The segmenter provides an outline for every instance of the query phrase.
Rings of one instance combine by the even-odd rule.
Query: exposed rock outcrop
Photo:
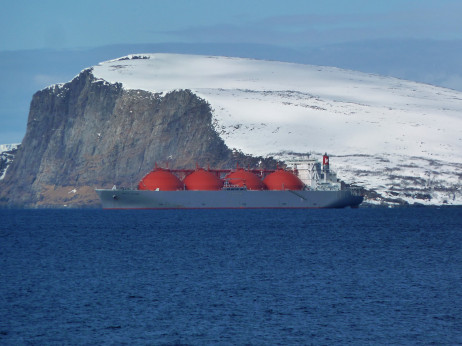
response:
[[[174,91],[164,95],[138,90],[124,90],[121,84],[112,84],[96,79],[88,68],[67,84],[51,86],[34,94],[31,104],[26,135],[5,177],[0,183],[0,206],[97,206],[99,202],[94,187],[111,187],[115,184],[125,186],[135,186],[140,179],[153,168],[155,162],[174,168],[193,168],[196,164],[220,168],[231,168],[238,162],[242,166],[255,166],[261,159],[263,168],[274,168],[276,163],[273,159],[254,158],[229,149],[213,128],[211,111],[208,103],[187,90]]]

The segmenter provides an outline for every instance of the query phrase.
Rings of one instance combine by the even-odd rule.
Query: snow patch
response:
[[[1,154],[6,151],[10,151],[16,149],[17,149],[20,144],[21,143],[17,143],[13,144],[0,144],[0,154]]]
[[[13,144],[0,144],[0,180],[2,180],[5,178],[7,170],[8,170],[9,166],[13,160],[14,159],[14,155],[10,153],[11,151],[16,149],[19,147],[20,143],[17,143]]]

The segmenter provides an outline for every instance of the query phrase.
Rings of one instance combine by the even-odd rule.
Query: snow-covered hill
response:
[[[0,154],[4,152],[13,150],[17,148],[20,144],[16,143],[17,144],[0,144]]]
[[[94,76],[111,83],[120,82],[127,89],[144,89],[158,94],[178,89],[189,89],[209,102],[213,110],[214,126],[229,147],[238,149],[247,154],[276,156],[287,160],[292,152],[319,155],[325,152],[331,153],[331,163],[342,180],[377,191],[381,196],[371,202],[380,203],[383,199],[432,204],[462,204],[462,93],[425,84],[327,67],[236,58],[166,54],[141,54],[104,62],[93,68]]]
[[[8,167],[11,163],[14,158],[14,154],[15,150],[19,147],[20,144],[0,144],[0,180],[1,180],[5,177]]]

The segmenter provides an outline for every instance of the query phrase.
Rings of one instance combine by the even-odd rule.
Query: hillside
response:
[[[284,161],[290,152],[320,154],[326,151],[332,155],[332,162],[342,180],[377,191],[382,196],[371,202],[379,203],[383,200],[427,204],[461,204],[462,154],[462,93],[425,84],[327,67],[234,58],[163,54],[143,54],[129,56],[99,64],[93,71],[95,77],[112,83],[119,82],[126,89],[142,89],[157,93],[183,88],[189,89],[211,104],[214,126],[228,147],[253,155],[275,155]]]
[[[202,166],[227,167],[234,166],[236,162],[254,167],[260,160],[265,168],[277,167],[274,160],[247,156],[227,148],[212,126],[210,106],[206,102],[187,90],[172,91],[163,96],[140,90],[124,90],[120,83],[112,84],[95,79],[90,69],[83,71],[69,83],[49,87],[36,93],[31,103],[26,135],[4,177],[0,182],[0,206],[15,207],[99,206],[99,200],[94,189],[100,187],[111,188],[114,184],[129,187],[136,186],[139,180],[154,167],[155,163],[180,168],[190,168],[198,164]]]
[[[0,144],[0,180],[2,180],[6,175],[7,170],[9,166],[12,162],[14,158],[14,156],[19,146],[19,144]]]
[[[0,205],[56,206],[61,205],[98,205],[94,187],[133,186],[158,162],[177,168],[211,165],[218,168],[261,163],[266,167],[276,167],[275,159],[284,161],[296,155],[330,153],[332,166],[344,182],[361,186],[371,191],[366,202],[375,203],[462,204],[462,93],[418,83],[334,68],[235,58],[166,54],[139,54],[105,62],[83,71],[69,83],[51,86],[36,93],[32,99],[26,135],[4,179],[0,181]]]

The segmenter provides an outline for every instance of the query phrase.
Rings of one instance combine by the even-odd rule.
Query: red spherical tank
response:
[[[292,172],[280,169],[266,176],[263,182],[269,190],[302,190],[304,186],[303,182],[294,174]]]
[[[210,172],[203,169],[199,169],[185,177],[184,181],[183,181],[185,185],[187,190],[220,190],[223,186],[223,181],[214,174]]]
[[[242,187],[246,186],[248,190],[264,190],[264,185],[260,178],[255,174],[251,172],[247,171],[243,169],[238,169],[238,170],[230,173],[226,175],[225,179],[232,185]]]
[[[138,190],[153,190],[168,191],[183,190],[183,185],[179,178],[169,171],[160,168],[156,168],[156,169],[146,175],[140,182],[138,186]]]

